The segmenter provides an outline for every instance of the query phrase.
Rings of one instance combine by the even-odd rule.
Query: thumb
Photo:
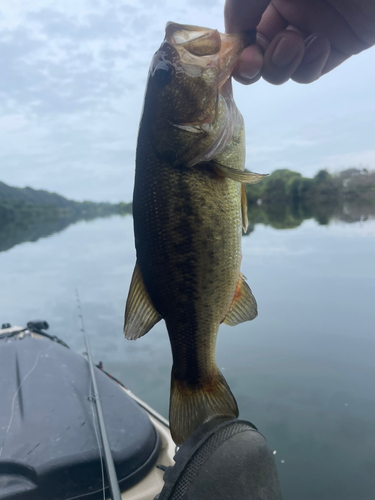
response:
[[[271,0],[226,0],[224,9],[225,27],[227,33],[233,33],[241,31],[245,31],[256,28],[259,23],[264,11],[265,11]]]

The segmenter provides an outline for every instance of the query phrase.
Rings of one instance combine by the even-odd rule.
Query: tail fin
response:
[[[225,379],[218,369],[212,381],[204,385],[201,384],[194,387],[189,386],[186,382],[176,380],[172,370],[171,389],[170,408],[169,415],[171,435],[176,444],[181,445],[187,438],[197,427],[213,418],[220,416],[230,419],[238,417],[238,409],[236,401]]]

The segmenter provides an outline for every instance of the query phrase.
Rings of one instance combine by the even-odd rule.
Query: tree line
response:
[[[256,223],[268,224],[276,228],[298,227],[304,219],[314,218],[319,224],[328,224],[330,220],[334,218],[348,222],[352,222],[367,218],[375,214],[375,171],[370,171],[366,169],[351,168],[335,174],[331,174],[326,170],[321,170],[312,178],[303,177],[300,173],[284,169],[276,171],[256,185],[246,185],[246,190],[248,202],[248,215],[250,223],[249,232],[253,229]]]
[[[29,187],[23,188],[12,187],[0,182],[0,227],[10,224],[22,227],[25,227],[35,223],[49,222],[57,220],[64,220],[70,223],[82,219],[92,219],[98,217],[105,217],[114,214],[120,214],[131,213],[131,204],[127,203],[120,203],[116,204],[106,203],[96,203],[88,201],[78,202],[64,198],[63,196],[43,190],[35,190]]]

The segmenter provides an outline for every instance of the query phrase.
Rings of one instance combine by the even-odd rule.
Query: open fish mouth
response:
[[[245,47],[255,42],[255,30],[235,35],[222,34],[216,30],[194,26],[168,22],[166,28],[165,41],[174,46],[180,57],[180,64],[189,72],[189,66],[194,66],[203,69],[215,66],[218,70],[217,83],[219,89],[226,83],[232,72],[240,54]]]

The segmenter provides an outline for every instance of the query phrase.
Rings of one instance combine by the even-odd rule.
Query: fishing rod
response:
[[[99,429],[102,447],[104,454],[104,459],[109,483],[109,487],[112,500],[121,500],[121,493],[119,488],[117,476],[107,434],[103,413],[94,370],[88,337],[87,333],[84,326],[81,304],[78,292],[76,288],[76,294],[79,311],[79,316],[81,320],[81,329],[84,334],[88,363],[89,364],[94,395],[93,399],[95,406],[99,425]]]

